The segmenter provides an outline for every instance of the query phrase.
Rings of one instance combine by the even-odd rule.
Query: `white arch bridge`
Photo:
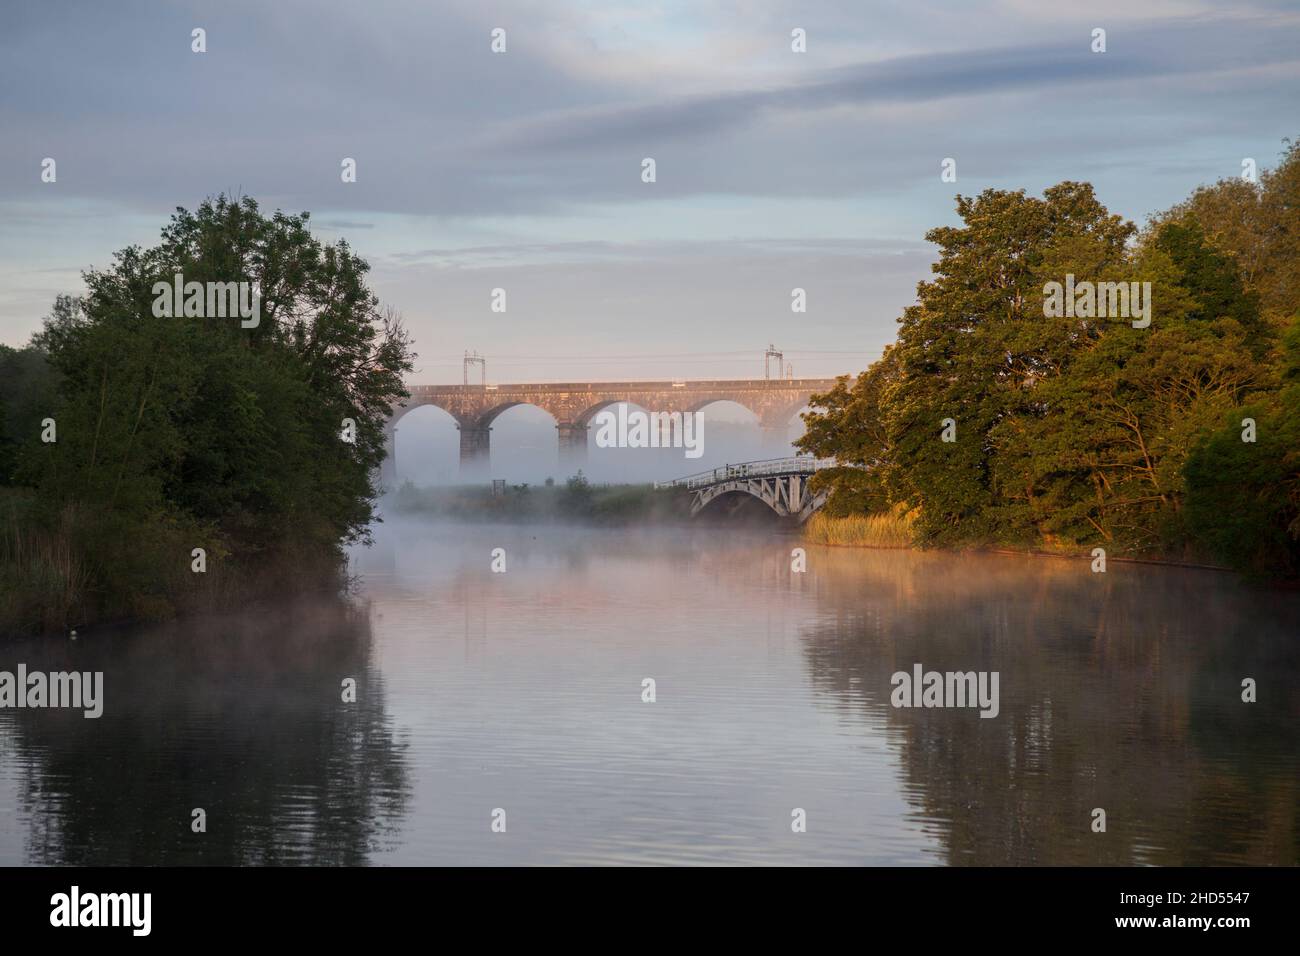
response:
[[[811,455],[731,464],[674,480],[655,483],[655,488],[680,488],[692,494],[691,515],[696,515],[718,497],[730,493],[745,493],[761,500],[780,516],[793,518],[802,524],[825,503],[828,494],[825,490],[814,495],[808,486],[808,480],[819,470],[839,466],[834,458],[815,458]]]

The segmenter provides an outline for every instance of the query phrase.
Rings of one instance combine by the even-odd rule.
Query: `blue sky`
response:
[[[319,235],[346,239],[371,262],[375,292],[404,315],[417,341],[419,382],[457,382],[464,349],[484,351],[494,381],[757,375],[769,340],[786,350],[798,376],[856,371],[881,351],[933,258],[924,231],[953,221],[953,195],[994,187],[1039,190],[1063,179],[1090,180],[1111,209],[1139,222],[1204,183],[1239,174],[1244,156],[1269,166],[1300,125],[1300,7],[1293,3],[1093,2],[684,2],[194,2],[123,0],[6,4],[0,12],[0,341],[20,345],[38,326],[55,294],[80,290],[80,269],[107,266],[116,248],[153,242],[171,210],[225,190],[246,193],[269,209],[310,210]],[[790,313],[791,288],[807,289],[808,314]],[[488,310],[494,287],[508,290],[507,314]],[[341,158],[357,159],[357,183],[340,182]],[[58,182],[40,182],[42,158],[57,159]],[[190,52],[192,28],[207,30],[207,53]],[[943,158],[957,159],[957,183],[940,182]],[[490,52],[492,28],[506,29],[507,53]],[[641,183],[641,159],[656,158],[657,182]],[[1106,29],[1107,53],[1090,52],[1093,28]],[[807,53],[791,52],[790,31],[806,30]]]

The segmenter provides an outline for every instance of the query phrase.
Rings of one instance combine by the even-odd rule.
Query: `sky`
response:
[[[857,372],[878,356],[935,258],[924,232],[956,221],[953,197],[993,187],[1039,192],[1060,180],[1089,180],[1108,207],[1140,224],[1202,184],[1240,174],[1244,157],[1269,167],[1300,127],[1300,2],[1197,3],[1180,0],[809,2],[771,0],[366,2],[124,0],[87,2],[12,0],[0,6],[0,343],[23,345],[61,292],[80,292],[82,269],[109,267],[116,249],[154,243],[171,212],[222,192],[253,196],[266,210],[311,211],[314,232],[330,242],[344,237],[372,265],[371,288],[406,319],[419,354],[411,383],[458,383],[465,349],[485,354],[489,382],[761,377],[764,348],[775,343],[799,378]],[[791,312],[792,289],[806,290],[807,312]],[[40,181],[44,158],[56,159],[57,181]],[[490,310],[494,288],[506,289],[506,313]],[[356,159],[356,182],[342,182],[342,159]],[[206,53],[191,51],[193,29],[206,30]],[[941,181],[943,159],[956,160],[956,183]],[[1106,30],[1106,52],[1092,52],[1094,28]],[[493,29],[505,30],[505,53],[491,50]],[[655,182],[642,182],[644,158],[655,159]],[[805,31],[806,53],[791,50],[794,29]]]

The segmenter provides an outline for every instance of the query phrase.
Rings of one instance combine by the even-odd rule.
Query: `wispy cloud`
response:
[[[1090,179],[1114,210],[1137,220],[1217,177],[1235,175],[1243,155],[1267,165],[1286,135],[1296,136],[1294,103],[1300,100],[1300,17],[1290,4],[1255,0],[1216,10],[1197,0],[1098,0],[1078,7],[1018,0],[831,1],[794,6],[779,0],[567,3],[370,0],[365,4],[237,0],[224,3],[73,0],[0,6],[0,255],[8,267],[0,301],[0,339],[24,339],[45,309],[51,281],[109,261],[115,248],[153,240],[171,210],[224,190],[253,195],[267,207],[311,211],[324,238],[347,237],[373,264],[376,289],[405,313],[419,339],[459,350],[482,331],[486,281],[511,288],[511,313],[493,318],[494,335],[541,348],[551,335],[620,337],[627,348],[661,336],[760,340],[798,333],[804,347],[830,347],[845,338],[873,347],[888,340],[931,255],[923,232],[952,218],[953,194],[994,186],[1037,190],[1062,179]],[[788,289],[819,284],[816,310],[791,331]],[[58,160],[58,184],[40,183],[39,163],[46,155]],[[792,54],[788,36],[795,25],[808,31],[808,53]],[[509,52],[491,54],[489,30],[507,28]],[[640,162],[647,155],[658,161],[657,183],[641,183]],[[208,30],[208,53],[190,52],[190,29]],[[1107,53],[1089,51],[1094,25],[1107,28]],[[938,180],[943,158],[957,159],[957,183]],[[357,183],[340,182],[342,158],[357,160]]]

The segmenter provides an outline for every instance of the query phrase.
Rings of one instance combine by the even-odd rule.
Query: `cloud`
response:
[[[890,240],[815,237],[811,238],[745,238],[725,241],[651,240],[620,242],[595,240],[578,242],[524,243],[419,249],[388,255],[386,260],[398,265],[421,264],[437,267],[495,267],[499,265],[544,262],[587,263],[605,261],[641,262],[682,260],[687,261],[713,257],[762,256],[784,257],[817,255],[855,257],[877,255],[929,253],[930,247],[924,243]]]
[[[630,67],[676,46],[739,57],[759,42],[733,4],[706,6],[698,18],[664,12],[634,22],[652,32],[641,53],[632,39],[611,49],[609,21],[575,7],[510,6],[487,12],[473,5],[337,4],[326,15],[303,3],[166,6],[129,2],[75,5],[75,17],[23,6],[6,12],[9,29],[0,34],[0,119],[10,134],[0,144],[1,198],[32,198],[42,186],[28,171],[46,154],[60,160],[60,193],[164,209],[234,188],[288,206],[445,215],[563,214],[578,204],[622,202],[666,195],[828,195],[897,191],[900,176],[929,175],[939,147],[989,139],[1019,168],[1047,158],[1038,142],[1076,132],[1073,154],[1082,161],[1158,139],[1166,130],[1149,122],[1097,141],[1077,134],[1078,127],[1126,120],[1123,105],[1137,94],[1169,124],[1196,108],[1206,79],[1245,97],[1247,115],[1279,114],[1297,91],[1297,20],[1283,13],[1116,23],[1105,54],[1091,54],[1087,28],[1051,24],[1012,25],[1013,43],[889,55],[872,48],[872,31],[844,5],[840,31],[815,27],[814,38],[836,36],[836,62],[789,53],[778,7],[758,4],[770,56],[741,71],[732,59],[711,72],[699,57],[689,86],[715,88],[683,96]],[[947,6],[930,27],[919,14],[905,20],[921,36],[929,29],[946,42],[970,12]],[[639,189],[639,161],[648,154],[667,165],[653,194]],[[512,25],[509,53],[492,55],[487,33],[497,18]],[[209,53],[190,53],[189,29],[200,21],[208,28]],[[358,160],[359,181],[344,188],[338,173],[343,156]],[[1280,70],[1271,84],[1259,84],[1259,69]],[[975,39],[993,41],[999,30],[986,28]],[[844,59],[857,42],[857,63]]]
[[[353,220],[337,219],[322,220],[312,219],[312,227],[334,231],[367,230],[375,229],[374,223]]]
[[[894,318],[927,272],[926,228],[951,221],[953,193],[993,187],[1039,190],[1061,179],[1090,179],[1113,209],[1136,220],[1183,197],[1196,185],[1238,172],[1242,155],[1267,163],[1294,128],[1300,81],[1300,19],[1283,5],[1257,2],[1210,14],[1201,3],[1110,4],[1073,11],[1018,0],[888,3],[836,0],[794,7],[779,0],[705,0],[677,3],[397,2],[168,2],[122,0],[0,6],[0,252],[12,277],[0,301],[0,338],[29,332],[54,270],[104,266],[124,244],[153,241],[172,210],[224,190],[255,196],[266,209],[311,210],[326,238],[353,233],[381,296],[405,311],[428,341],[461,343],[476,328],[487,272],[539,289],[499,331],[540,348],[552,327],[570,338],[641,335],[640,326],[722,340],[779,337],[789,318],[779,308],[791,285],[825,283],[821,310],[798,330],[821,344],[863,333],[853,302],[869,303],[870,345],[889,338]],[[58,184],[40,183],[39,163],[47,155],[58,160]],[[1090,29],[1105,20],[1108,52],[1090,53]],[[790,53],[791,26],[808,29],[809,53]],[[509,53],[491,54],[489,30],[508,28]],[[208,53],[190,52],[190,29],[208,30]],[[642,157],[657,159],[658,182],[640,182]],[[957,159],[957,184],[939,182],[939,163]],[[357,160],[358,182],[340,182],[342,158]],[[627,329],[610,331],[610,315],[627,316]],[[653,318],[660,306],[683,320]]]

